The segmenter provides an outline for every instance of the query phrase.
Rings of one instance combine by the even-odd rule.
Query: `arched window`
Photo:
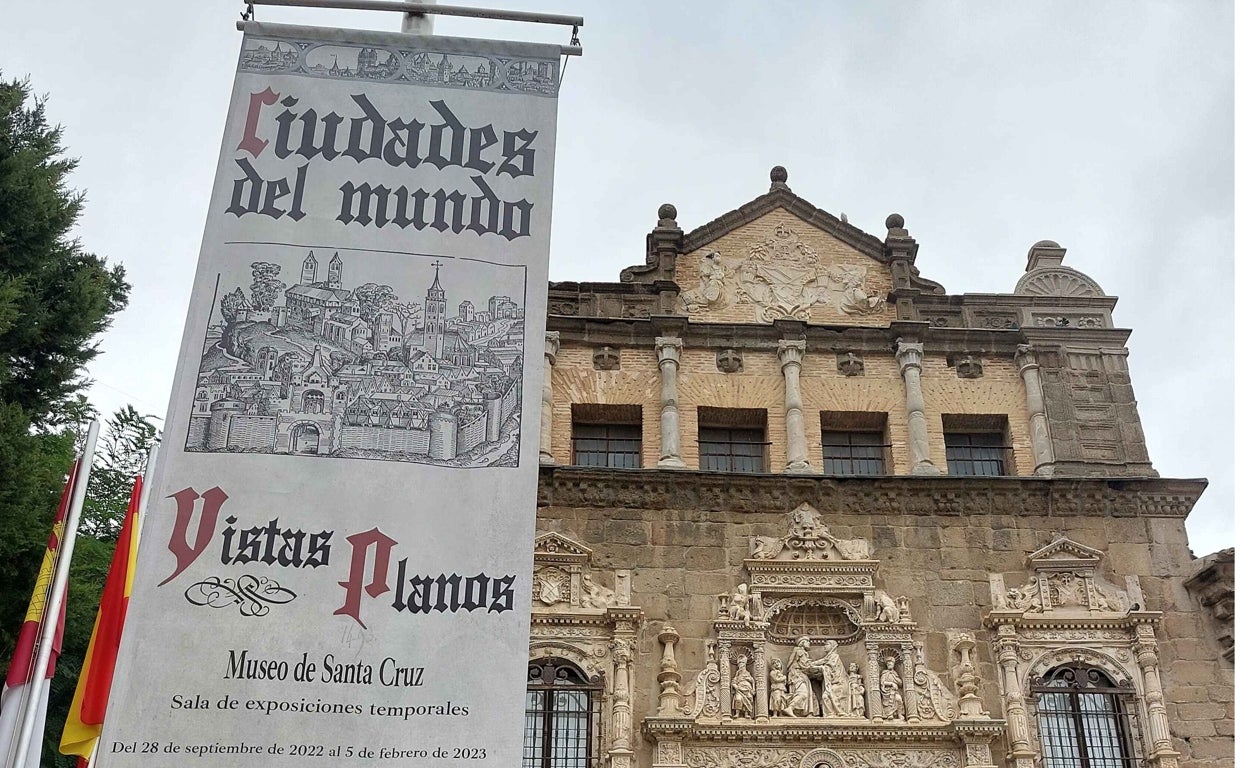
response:
[[[1036,702],[1039,736],[1044,768],[1135,768],[1141,761],[1134,749],[1135,721],[1132,715],[1135,701],[1132,689],[1118,684],[1102,670],[1080,664],[1068,664],[1051,669],[1040,679],[1034,681],[1031,690]]]
[[[601,681],[588,679],[578,667],[562,659],[550,658],[530,662],[528,674],[524,741],[522,768],[595,768],[599,759],[597,734],[602,686]]]

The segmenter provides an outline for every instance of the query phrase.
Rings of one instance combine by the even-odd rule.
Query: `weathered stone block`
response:
[[[650,529],[649,524],[638,520],[634,521],[617,519],[608,519],[604,525],[604,536],[606,541],[621,544],[643,545],[650,544]]]

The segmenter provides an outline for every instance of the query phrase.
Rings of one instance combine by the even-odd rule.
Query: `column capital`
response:
[[[794,340],[780,339],[778,343],[777,353],[782,369],[792,364],[800,365],[806,350],[806,344],[805,340]]]
[[[1028,368],[1037,368],[1039,367],[1034,354],[1033,346],[1029,344],[1018,344],[1015,352],[1014,359],[1019,368],[1022,373]]]
[[[554,366],[560,347],[560,335],[559,331],[547,331],[545,334],[545,339],[544,356],[547,363]]]
[[[679,364],[680,356],[683,349],[683,342],[681,338],[677,337],[656,337],[655,342],[655,347],[659,363],[661,364],[666,361],[670,361]]]
[[[896,357],[900,367],[901,376],[909,368],[916,368],[920,370],[922,361],[924,356],[924,345],[919,342],[905,342],[901,339],[897,339]]]

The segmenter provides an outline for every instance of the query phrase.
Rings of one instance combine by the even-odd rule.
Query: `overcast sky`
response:
[[[1132,330],[1129,359],[1151,457],[1162,477],[1208,478],[1211,484],[1187,524],[1197,556],[1234,544],[1234,9],[1228,1],[1108,2],[592,2],[489,0],[491,6],[583,15],[584,57],[570,59],[561,93],[551,274],[553,280],[617,280],[620,268],[641,262],[659,203],[673,202],[686,232],[768,191],[770,166],[786,165],[792,191],[881,238],[886,214],[899,211],[919,243],[918,268],[952,293],[1010,292],[1023,271],[1028,247],[1044,237],[1068,248],[1065,264],[1084,271],[1120,300],[1114,321]],[[102,340],[102,355],[91,367],[91,398],[105,414],[126,403],[164,415],[241,36],[235,28],[240,2],[45,1],[7,4],[0,30],[0,69],[6,77],[29,77],[81,164],[72,181],[89,199],[78,232],[86,247],[126,266],[133,289],[129,306]],[[440,17],[436,34],[568,42],[567,28]],[[395,30],[400,18],[392,14],[259,8],[259,20]]]

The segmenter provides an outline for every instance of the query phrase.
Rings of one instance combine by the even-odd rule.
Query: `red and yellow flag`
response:
[[[0,697],[0,764],[5,764],[14,757],[21,727],[22,716],[28,705],[29,690],[34,679],[38,639],[41,634],[47,601],[51,598],[50,592],[73,488],[79,469],[79,463],[75,461],[62,495],[25,619],[21,628]],[[36,722],[26,762],[31,768],[37,768],[40,756],[49,686],[43,685],[39,703],[40,715]],[[44,675],[49,680],[53,677],[62,642],[66,601],[62,601],[51,654]]]
[[[60,753],[79,755],[78,767],[84,767],[101,733],[132,585],[137,554],[138,510],[143,481],[140,476],[135,479],[128,508],[111,562],[98,613],[60,744]]]

